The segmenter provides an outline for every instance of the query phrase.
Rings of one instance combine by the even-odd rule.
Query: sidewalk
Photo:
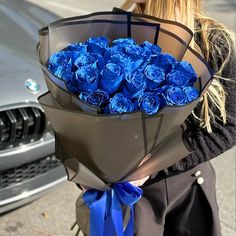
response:
[[[222,227],[222,232],[223,236],[236,236],[236,146],[235,148],[227,152],[223,155],[217,158],[212,161],[214,167],[216,171],[217,181],[217,198],[219,206],[220,211],[220,215]],[[205,5],[207,9],[209,14],[216,19],[227,25],[230,29],[236,31],[236,0],[207,0]]]
[[[232,30],[236,31],[236,1],[234,0],[205,0],[205,6],[208,12],[211,16],[225,24]]]
[[[220,216],[222,228],[222,236],[236,236],[236,157],[236,147],[223,154],[212,161],[212,163],[216,171],[216,179],[217,199],[219,207],[220,212]]]
[[[64,185],[54,190],[47,195],[34,202],[2,216],[0,219],[0,236],[23,236],[27,235],[34,236],[74,236],[75,232],[70,231],[70,226],[74,223],[75,217],[75,202],[81,191],[72,183],[66,182]],[[236,198],[235,194],[236,190],[236,172],[235,174],[236,162],[235,158],[236,152],[236,147],[227,152],[223,155],[214,159],[213,164],[216,170],[217,180],[217,196],[220,212],[222,227],[222,236],[235,236],[236,224],[235,214]],[[208,236],[206,235],[198,235],[201,236]]]

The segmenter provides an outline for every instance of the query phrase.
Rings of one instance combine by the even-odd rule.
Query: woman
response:
[[[221,235],[218,207],[216,199],[215,180],[215,172],[209,161],[211,159],[221,154],[235,145],[236,137],[235,116],[236,118],[236,61],[235,50],[231,34],[224,25],[219,23],[203,14],[201,7],[201,0],[134,0],[125,2],[123,9],[154,16],[160,18],[177,21],[189,27],[194,33],[194,37],[191,44],[209,63],[215,73],[215,77],[213,82],[197,107],[186,121],[192,140],[194,151],[186,157],[174,165],[152,176],[146,181],[146,179],[138,181],[139,186],[143,184],[142,188],[144,192],[142,199],[138,202],[135,208],[135,228],[136,236],[162,236],[183,236],[187,235],[196,236],[217,236]]]

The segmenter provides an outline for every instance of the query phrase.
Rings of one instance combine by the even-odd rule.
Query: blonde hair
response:
[[[223,25],[203,13],[201,4],[202,0],[147,0],[146,3],[135,4],[133,11],[137,13],[142,13],[156,17],[166,19],[177,21],[184,24],[194,32],[194,37],[190,45],[193,48],[201,54],[207,61],[211,61],[214,66],[215,75],[212,83],[209,87],[205,94],[201,99],[201,113],[198,117],[193,111],[193,116],[200,121],[200,125],[210,133],[212,132],[211,121],[217,118],[221,119],[225,125],[226,124],[227,118],[225,105],[226,97],[226,93],[221,82],[222,79],[227,79],[222,77],[222,73],[230,59],[233,48],[235,44],[233,41],[235,37],[232,37],[233,32],[229,30]],[[122,7],[124,10],[128,10],[134,4],[131,0],[127,0]],[[200,36],[201,46],[197,44],[196,34]],[[211,104],[215,107],[218,112],[213,112]]]

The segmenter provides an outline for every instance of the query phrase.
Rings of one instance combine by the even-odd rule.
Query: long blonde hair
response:
[[[207,61],[211,61],[214,65],[214,69],[215,75],[212,83],[201,100],[201,112],[198,117],[193,111],[193,116],[200,121],[200,125],[210,133],[212,132],[211,121],[217,118],[221,119],[225,125],[227,121],[227,117],[225,105],[226,97],[226,93],[221,83],[222,79],[227,79],[222,77],[222,73],[230,59],[233,48],[235,44],[232,35],[234,33],[229,30],[223,25],[203,13],[201,4],[202,0],[146,0],[146,3],[140,3],[134,4],[131,0],[127,0],[122,7],[125,11],[134,5],[133,11],[137,13],[142,13],[156,17],[166,19],[177,21],[184,24],[194,32],[194,37],[190,45],[192,47],[200,53]],[[201,40],[201,45],[197,44],[196,35],[199,35]],[[212,103],[218,112],[214,112],[211,108]]]

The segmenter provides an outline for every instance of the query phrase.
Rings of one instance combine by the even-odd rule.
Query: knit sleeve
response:
[[[222,72],[222,77],[229,78],[226,80],[222,79],[221,82],[223,86],[226,93],[226,101],[227,123],[225,124],[219,119],[216,118],[215,121],[211,122],[212,129],[212,133],[208,133],[206,129],[200,127],[198,123],[194,117],[191,114],[186,121],[190,138],[190,142],[192,146],[193,151],[187,156],[183,159],[171,167],[172,170],[177,171],[190,169],[198,165],[203,162],[210,160],[215,157],[216,157],[236,145],[236,54],[234,49],[230,54],[230,59]],[[212,60],[209,63],[212,68],[217,69],[219,63]],[[201,108],[201,103],[195,109],[197,114]],[[218,110],[212,105],[212,109],[215,113]]]

